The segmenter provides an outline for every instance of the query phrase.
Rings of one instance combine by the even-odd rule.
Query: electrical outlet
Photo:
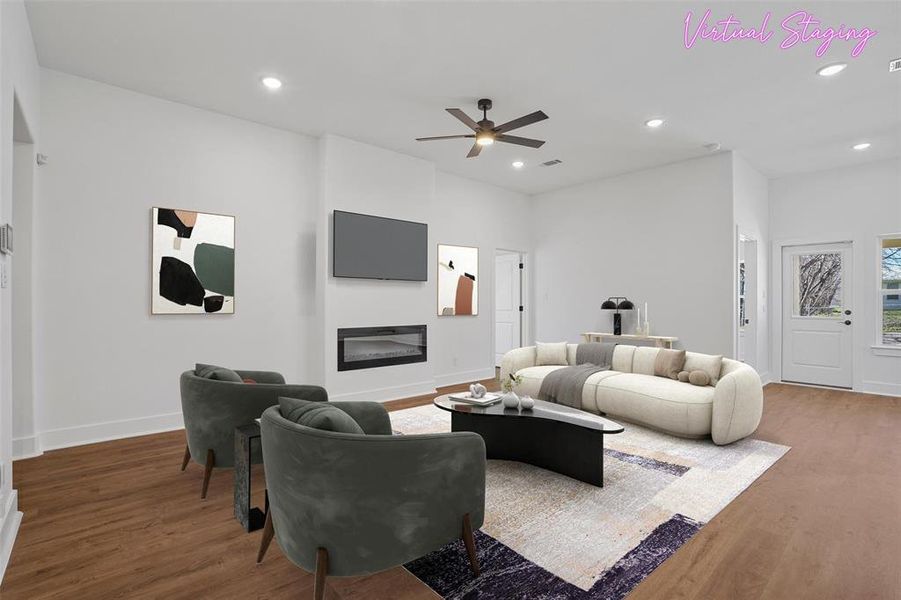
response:
[[[5,260],[4,262],[0,262],[0,288],[4,289],[8,287],[8,266]]]

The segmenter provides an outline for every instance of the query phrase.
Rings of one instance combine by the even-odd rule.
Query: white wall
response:
[[[756,269],[756,296],[753,308],[755,313],[749,317],[756,332],[755,355],[751,361],[765,382],[770,377],[769,332],[770,328],[767,301],[768,295],[769,267],[768,260],[770,248],[768,180],[739,155],[733,152],[733,201],[735,222],[739,233],[757,242]]]
[[[517,250],[527,253],[525,260],[527,274],[531,267],[531,205],[524,195],[438,171],[436,201],[429,233],[434,243],[474,246],[479,247],[479,315],[472,317],[437,317],[433,328],[439,342],[430,349],[434,358],[436,379],[439,386],[494,376],[494,363],[495,249]],[[526,286],[524,306],[529,310],[532,303]],[[436,268],[432,265],[429,275],[437,278]],[[527,310],[523,319],[527,322],[531,313]],[[528,335],[530,328],[526,326],[524,333]],[[524,342],[527,346],[529,341],[524,335]]]
[[[0,1],[0,224],[12,221],[14,134],[13,118],[15,98],[21,108],[22,116],[33,140],[40,140],[39,104],[40,90],[37,59],[24,5],[21,1]],[[21,517],[17,504],[17,495],[12,486],[12,437],[13,427],[12,404],[12,354],[18,349],[13,345],[11,307],[12,289],[8,287],[0,290],[0,577],[2,577]],[[11,280],[15,259],[0,255],[0,262]]]
[[[323,270],[325,310],[324,329],[325,386],[332,398],[381,400],[426,393],[435,389],[434,372],[431,362],[416,363],[371,369],[337,372],[337,328],[353,327],[432,324],[435,299],[431,276],[429,282],[381,281],[335,278],[331,274],[331,214],[335,209],[429,223],[435,192],[435,169],[433,163],[335,136],[324,136],[322,143],[323,180],[318,232],[321,236],[319,268]],[[428,264],[433,265],[435,250],[430,243]],[[432,338],[430,349],[436,344]]]
[[[776,179],[770,183],[772,255],[771,285],[774,290],[781,273],[781,253],[775,250],[780,243],[811,243],[849,240],[853,242],[853,351],[854,359],[853,372],[854,390],[901,395],[901,351],[895,356],[880,355],[872,346],[877,343],[877,320],[879,297],[877,292],[878,262],[877,235],[901,232],[901,160],[893,159],[839,169]],[[778,314],[782,304],[773,292],[770,305],[774,323],[772,352],[774,377],[781,372],[781,335]]]
[[[731,153],[725,153],[601,180],[540,195],[534,199],[533,223],[536,266],[534,275],[536,339],[543,341],[579,341],[579,333],[589,330],[610,330],[609,316],[602,316],[600,305],[608,296],[624,296],[640,304],[649,303],[651,334],[679,336],[681,346],[694,351],[733,355],[734,249]]]
[[[315,210],[318,180],[316,140],[52,71],[42,71],[43,152],[49,155],[49,164],[41,168],[42,188],[36,215],[36,377],[42,384],[38,391],[41,442],[44,449],[182,426],[178,375],[198,362],[277,370],[293,381],[309,381],[318,375],[309,367],[315,316]],[[173,207],[236,215],[236,315],[150,316],[150,207]]]
[[[529,251],[529,201],[524,195],[436,171],[429,162],[331,135],[322,138],[322,173],[318,260],[318,278],[324,290],[323,311],[324,382],[332,398],[382,400],[433,392],[435,387],[493,377],[493,285],[483,285],[493,281],[493,255],[496,247]],[[422,222],[429,224],[429,278],[427,282],[378,281],[335,278],[331,276],[331,213],[337,209]],[[337,372],[336,329],[346,327],[427,324],[429,361],[367,370]],[[479,315],[470,317],[437,317],[437,244],[441,243],[479,247]]]

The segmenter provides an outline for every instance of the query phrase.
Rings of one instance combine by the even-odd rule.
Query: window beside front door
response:
[[[881,308],[879,312],[881,323],[880,327],[881,339],[881,344],[891,346],[901,346],[901,293],[898,292],[901,288],[901,234],[880,237],[881,264],[880,293]]]

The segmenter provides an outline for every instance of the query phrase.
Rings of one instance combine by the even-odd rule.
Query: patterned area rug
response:
[[[482,575],[476,578],[471,574],[462,542],[456,542],[404,566],[443,598],[620,600],[790,449],[786,446],[750,439],[719,447],[708,440],[685,440],[626,423],[625,433],[606,437],[603,489],[523,463],[490,460],[487,468],[486,521],[476,536]],[[429,405],[390,413],[393,426],[397,432],[408,434],[450,431],[450,414]]]

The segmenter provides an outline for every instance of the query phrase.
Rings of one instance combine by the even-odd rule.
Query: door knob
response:
[[[844,323],[846,325],[851,325],[852,321],[850,320],[845,320]]]
[[[844,312],[845,315],[851,315],[852,313],[853,312],[849,309],[846,309]]]

